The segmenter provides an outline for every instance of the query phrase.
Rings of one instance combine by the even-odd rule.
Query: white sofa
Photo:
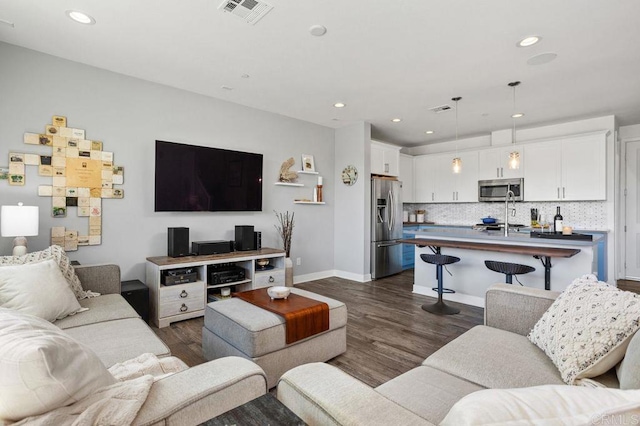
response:
[[[554,389],[582,388],[577,391],[591,392],[596,390],[575,386],[567,387],[552,360],[526,337],[529,332],[560,293],[496,283],[486,293],[485,325],[476,326],[431,355],[419,366],[374,389],[331,365],[318,363],[304,365],[285,372],[277,386],[277,398],[306,422],[313,425],[385,425],[389,424],[420,425],[440,424],[457,402],[467,395],[487,389],[515,389],[556,385]],[[640,389],[640,336],[636,333],[626,350],[625,366],[616,373],[615,368],[594,379],[607,387],[633,389]],[[632,391],[630,395],[637,399],[639,391]]]
[[[266,377],[263,370],[253,362],[237,357],[227,357],[195,366],[156,381],[153,385],[133,424],[140,425],[174,424],[185,425],[196,425],[238,406],[266,393]],[[85,290],[101,293],[101,296],[78,300],[81,306],[90,310],[57,320],[53,323],[74,339],[90,347],[107,368],[145,353],[152,353],[159,357],[170,356],[170,350],[155,334],[120,294],[120,268],[116,265],[76,266],[76,272]]]

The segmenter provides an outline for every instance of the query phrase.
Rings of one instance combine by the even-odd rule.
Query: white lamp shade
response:
[[[19,237],[34,236],[38,235],[39,227],[39,206],[34,206],[12,205],[10,206],[2,206],[0,212],[0,235],[4,237]]]

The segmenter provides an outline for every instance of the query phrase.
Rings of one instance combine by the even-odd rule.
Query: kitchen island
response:
[[[598,243],[601,236],[594,236],[592,241],[559,239],[546,239],[532,238],[528,232],[511,232],[506,238],[502,231],[482,231],[460,228],[431,228],[415,233],[415,239],[403,240],[407,244],[415,245],[415,270],[413,292],[434,297],[438,295],[430,289],[437,286],[435,267],[420,260],[420,254],[431,254],[435,251],[440,251],[444,254],[459,257],[461,262],[447,266],[452,275],[444,274],[444,286],[457,292],[453,294],[445,294],[444,299],[479,306],[484,306],[484,294],[487,288],[496,282],[504,282],[505,276],[490,270],[485,266],[484,261],[489,260],[522,264],[534,267],[536,271],[517,277],[525,286],[558,291],[562,291],[576,278],[588,273],[598,274]],[[514,285],[520,285],[514,278]]]

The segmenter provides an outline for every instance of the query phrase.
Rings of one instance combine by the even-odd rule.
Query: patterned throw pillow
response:
[[[89,291],[85,291],[82,287],[81,283],[70,261],[61,246],[53,245],[44,250],[30,253],[22,256],[4,256],[0,257],[0,266],[14,265],[18,265],[43,261],[43,260],[54,259],[58,265],[62,274],[65,278],[77,299],[83,299],[96,294]]]
[[[598,280],[594,275],[587,275],[577,279],[559,296],[536,324],[528,336],[530,341],[543,350],[559,370],[564,381],[568,384],[580,384],[580,379],[595,377],[608,371],[622,359],[631,338],[640,327],[640,296],[630,292],[623,291]]]

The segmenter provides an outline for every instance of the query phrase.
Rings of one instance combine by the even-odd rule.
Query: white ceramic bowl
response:
[[[283,286],[272,286],[274,287],[269,287],[267,290],[268,294],[271,298],[272,299],[287,299],[290,293],[290,288]]]

